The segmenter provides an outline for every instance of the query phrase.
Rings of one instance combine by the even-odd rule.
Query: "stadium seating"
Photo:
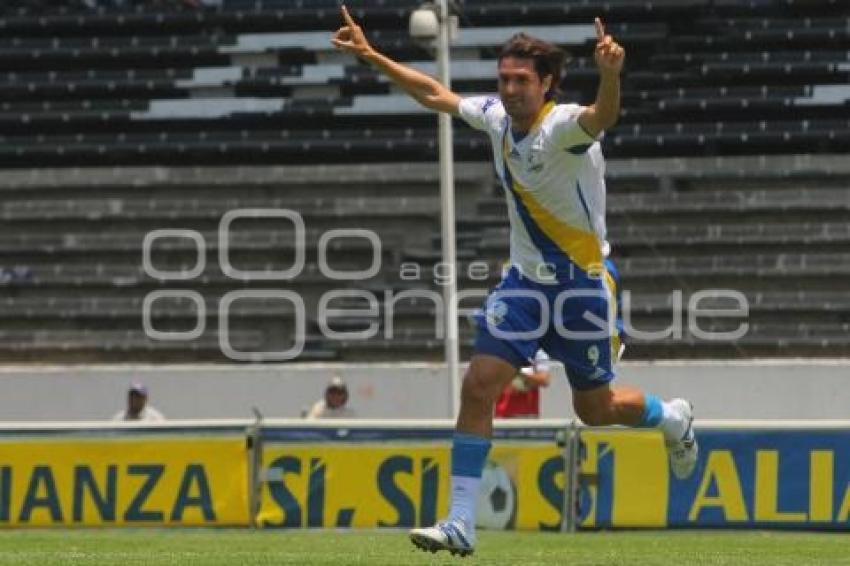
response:
[[[58,8],[42,2],[19,0],[0,5],[0,196],[0,286],[2,297],[0,359],[220,359],[218,300],[229,291],[270,288],[268,283],[233,280],[218,266],[218,220],[231,209],[265,208],[297,210],[307,224],[305,270],[285,287],[304,295],[308,311],[303,359],[440,358],[443,344],[434,331],[435,304],[422,298],[394,304],[392,339],[382,319],[377,335],[369,340],[327,340],[318,323],[316,309],[322,293],[337,287],[318,266],[318,241],[329,229],[371,229],[381,238],[380,270],[357,287],[376,293],[385,316],[384,292],[417,289],[440,293],[433,264],[439,261],[439,204],[436,187],[436,121],[370,68],[333,51],[328,36],[339,23],[336,0],[224,0],[219,7],[196,8],[182,2],[69,2]],[[739,289],[748,299],[750,331],[732,346],[691,339],[633,342],[629,356],[848,355],[847,269],[850,264],[850,168],[845,162],[850,146],[850,17],[842,3],[829,0],[722,0],[575,2],[466,0],[453,55],[453,88],[465,94],[493,92],[496,48],[518,27],[564,45],[574,54],[562,86],[567,98],[589,102],[595,91],[592,17],[600,15],[629,51],[620,124],[606,134],[603,147],[610,161],[609,228],[615,256],[633,300],[635,326],[665,328],[676,311],[670,293],[681,288],[685,302],[699,288]],[[458,252],[461,289],[492,286],[507,253],[506,208],[491,173],[488,140],[458,122],[454,137],[458,172]],[[197,341],[167,342],[147,338],[141,326],[141,306],[147,292],[172,288],[198,290],[204,297],[207,331]],[[142,267],[142,243],[147,233],[165,228],[195,229],[205,241],[208,265],[195,280],[177,283],[152,278]],[[431,74],[436,70],[428,48],[415,44],[406,34],[408,13],[419,1],[362,0],[348,3],[378,48]],[[234,343],[258,351],[280,349],[291,343],[294,313],[274,300],[235,302],[230,315]],[[295,254],[291,231],[265,220],[234,231],[228,245],[235,264],[261,269],[285,267]],[[159,270],[189,271],[198,259],[191,239],[165,239],[153,258]],[[333,240],[328,259],[338,269],[362,269],[374,252],[368,241],[350,237]],[[152,316],[158,329],[181,331],[195,327],[197,304],[163,299]],[[337,321],[335,328],[364,329],[374,317],[364,314]],[[470,278],[466,268],[477,261],[489,266],[482,281]],[[423,264],[419,278],[402,277],[404,264]],[[817,167],[794,162],[798,154],[824,158]],[[722,330],[735,322],[717,316],[709,323]],[[462,341],[468,349],[472,327],[462,323]],[[739,175],[736,158],[756,167]],[[364,308],[362,301],[348,298],[350,309]]]
[[[134,10],[69,8],[58,14],[45,8],[21,9],[0,21],[6,39],[0,40],[0,166],[65,165],[356,162],[385,160],[385,149],[399,160],[432,160],[435,154],[434,121],[375,72],[333,53],[327,33],[339,24],[334,2],[321,9],[313,2],[226,2],[218,9],[191,9],[178,2],[155,3],[156,12],[139,3]],[[708,0],[681,2],[611,2],[600,8],[591,3],[566,4],[543,1],[516,3],[467,2],[455,51],[455,88],[466,93],[493,91],[494,49],[520,24],[541,37],[566,44],[576,54],[562,85],[570,97],[586,101],[593,98],[596,77],[591,59],[592,17],[601,11],[611,30],[630,50],[624,85],[624,112],[620,124],[608,134],[605,147],[611,157],[749,154],[846,151],[850,145],[846,105],[850,98],[847,15],[836,2],[757,2],[736,8]],[[406,37],[406,16],[415,2],[363,2],[353,6],[376,44],[391,55],[432,71],[429,52]],[[465,159],[486,159],[487,147],[467,131],[456,136],[457,155]]]

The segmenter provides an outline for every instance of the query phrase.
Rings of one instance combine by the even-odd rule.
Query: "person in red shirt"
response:
[[[541,349],[536,354],[531,366],[523,367],[503,391],[496,403],[494,413],[496,418],[538,418],[540,414],[540,388],[548,386],[551,382],[550,361],[548,355]]]

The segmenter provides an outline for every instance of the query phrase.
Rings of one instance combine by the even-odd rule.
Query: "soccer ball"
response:
[[[495,462],[488,461],[483,471],[478,496],[476,508],[476,526],[487,529],[497,529],[501,530],[513,527],[516,511],[516,489],[510,477],[505,469]]]

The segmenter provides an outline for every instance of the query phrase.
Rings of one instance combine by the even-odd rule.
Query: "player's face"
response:
[[[545,102],[545,96],[552,78],[548,76],[541,79],[535,70],[533,60],[531,59],[509,56],[501,59],[498,69],[498,85],[500,97],[507,114],[516,122],[526,122],[535,118]]]

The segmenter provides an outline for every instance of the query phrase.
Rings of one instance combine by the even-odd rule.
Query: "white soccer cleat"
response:
[[[410,540],[417,548],[434,553],[441,550],[447,550],[453,555],[464,557],[474,553],[475,535],[474,530],[467,528],[461,520],[447,520],[438,523],[432,527],[412,529],[409,533]]]
[[[667,443],[667,447],[671,469],[676,479],[685,479],[693,473],[698,459],[698,444],[695,437],[693,427],[693,408],[690,402],[683,399],[672,399],[670,404],[675,406],[680,412],[681,418],[686,424],[686,431],[678,441]]]

